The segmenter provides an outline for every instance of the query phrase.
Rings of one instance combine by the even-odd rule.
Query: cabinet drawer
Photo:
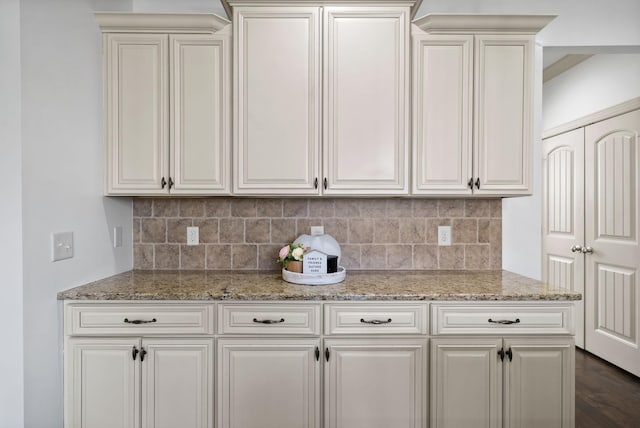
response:
[[[392,334],[427,334],[427,304],[404,305],[384,304],[359,304],[355,305],[327,304],[325,308],[325,315],[324,324],[325,334],[331,335],[348,334],[371,334],[375,335]]]
[[[552,334],[567,335],[574,334],[573,315],[573,305],[482,305],[446,305],[432,304],[432,335],[454,335],[477,334],[502,335],[515,334],[519,335],[528,334]]]
[[[316,304],[297,304],[293,305],[283,304],[220,304],[218,316],[219,334],[247,334],[270,335],[320,335],[320,306]]]
[[[214,334],[214,304],[198,304],[180,303],[178,304],[70,304],[65,307],[65,327],[67,335],[131,335],[180,334]]]

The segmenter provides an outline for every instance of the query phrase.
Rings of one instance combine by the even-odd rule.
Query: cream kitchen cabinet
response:
[[[385,195],[408,194],[408,118],[409,82],[408,29],[411,3],[379,2],[373,3],[339,2],[348,6],[309,6],[309,2],[287,2],[286,6],[273,6],[264,1],[230,0],[233,7],[235,69],[234,92],[235,105],[234,130],[234,194],[338,195]]]
[[[97,17],[104,35],[104,87],[106,158],[106,195],[213,194],[226,194],[230,192],[230,147],[231,27],[229,22],[213,15],[167,15],[99,13]]]
[[[430,370],[431,400],[430,411],[432,428],[447,427],[554,427],[565,428],[574,426],[575,391],[573,325],[573,306],[569,304],[546,304],[538,307],[527,304],[484,304],[479,307],[468,305],[435,304],[432,308],[432,330]],[[470,336],[475,330],[478,334]]]
[[[516,196],[531,194],[533,119],[534,58],[535,34],[554,18],[549,16],[467,16],[428,15],[415,21],[412,28],[413,72],[413,138],[412,193],[419,195],[472,195]]]
[[[213,374],[214,348],[213,337],[193,337],[193,331],[200,329],[211,331],[205,324],[212,323],[212,307],[207,305],[182,305],[182,308],[169,305],[116,305],[100,304],[65,305],[65,380],[65,428],[137,428],[166,428],[178,426],[188,428],[214,428]],[[173,336],[167,336],[166,331],[173,329]],[[181,333],[192,337],[179,337]],[[144,336],[136,335],[144,332]]]

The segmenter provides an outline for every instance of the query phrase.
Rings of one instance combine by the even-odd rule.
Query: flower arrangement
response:
[[[290,262],[299,262],[294,264],[299,265],[301,270],[301,262],[303,259],[306,248],[301,244],[288,244],[280,249],[278,256],[276,259],[277,262],[282,264],[285,269],[290,270],[288,265],[293,264]]]

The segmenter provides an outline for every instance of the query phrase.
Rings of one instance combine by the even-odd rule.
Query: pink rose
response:
[[[289,245],[285,245],[287,246],[282,247],[279,252],[279,258],[283,260],[288,256],[290,249]]]

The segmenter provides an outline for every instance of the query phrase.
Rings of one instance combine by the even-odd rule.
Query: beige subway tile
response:
[[[333,237],[341,244],[348,242],[348,230],[349,224],[348,219],[344,218],[323,218],[323,224],[325,233]]]
[[[241,218],[221,218],[219,221],[219,237],[220,243],[244,243],[244,220]]]
[[[388,245],[387,248],[387,256],[386,269],[413,269],[413,260],[412,245]]]
[[[433,218],[438,217],[438,199],[415,199],[413,202],[413,217],[429,218]]]
[[[247,270],[253,270],[257,269],[257,245],[241,244],[233,244],[232,247],[232,269]]]
[[[434,270],[438,268],[438,250],[437,246],[433,245],[413,245],[413,268],[419,270]]]
[[[502,216],[502,199],[494,199],[490,201],[490,205],[491,217],[493,218],[501,218]]]
[[[192,226],[192,218],[168,218],[167,221],[167,242],[172,243],[186,243],[187,226],[188,227]]]
[[[296,236],[299,236],[305,234],[309,235],[311,232],[311,226],[322,226],[322,218],[297,218],[296,221]]]
[[[231,204],[231,217],[256,217],[257,212],[255,199],[232,199]]]
[[[205,213],[206,217],[215,217],[219,218],[228,217],[231,215],[231,202],[229,198],[214,198],[210,199],[205,199]]]
[[[490,268],[490,246],[487,244],[473,244],[471,245],[466,245],[465,250],[465,269],[472,270],[485,270]]]
[[[413,214],[413,201],[410,199],[387,199],[387,216],[395,218],[400,217],[411,217]]]
[[[141,242],[141,219],[139,218],[133,218],[132,227],[132,239],[134,244],[137,243]]]
[[[484,218],[478,220],[478,242],[481,243],[489,243],[490,241],[490,221],[489,219],[485,219]]]
[[[133,217],[148,217],[152,216],[152,199],[137,198],[133,198]]]
[[[250,218],[245,220],[245,242],[250,243],[270,243],[270,219],[261,218],[253,219]]]
[[[502,223],[501,219],[490,219],[490,243],[492,244],[497,243],[501,245],[502,241]]]
[[[361,265],[362,269],[375,270],[382,270],[386,269],[386,246],[382,245],[362,245],[361,250]]]
[[[360,211],[361,217],[366,218],[377,218],[386,217],[386,199],[361,199],[360,202]]]
[[[204,245],[191,246],[183,245],[181,247],[181,269],[190,270],[201,270],[205,268],[205,260],[206,256],[205,249]]]
[[[399,243],[399,220],[390,218],[385,218],[381,219],[374,219],[374,243]]]
[[[274,199],[268,199],[258,199],[256,209],[257,207],[257,217],[274,217],[278,218],[283,216],[283,200],[278,198]]]
[[[295,217],[297,218],[302,217],[307,217],[309,213],[308,210],[308,199],[284,199],[283,202],[283,217]]]
[[[199,235],[200,243],[215,243],[219,242],[219,222],[218,218],[196,218],[193,222],[193,226],[197,226],[199,229]]]
[[[480,200],[482,199],[470,200],[469,199],[465,201],[465,217],[482,217],[489,218],[491,211],[490,200]]]
[[[280,218],[278,219],[271,219],[271,242],[277,244],[281,244],[290,243],[297,238],[296,225],[296,220],[292,218]]]
[[[341,254],[339,264],[344,267],[348,270],[350,269],[357,270],[361,269],[361,250],[360,245],[341,245]]]
[[[478,223],[477,219],[452,219],[452,244],[465,243],[478,243]]]
[[[438,246],[438,265],[439,269],[448,270],[465,270],[465,258],[464,245],[454,245],[450,246]]]
[[[153,217],[178,217],[179,213],[179,199],[160,199],[158,198],[153,200]]]
[[[335,203],[334,199],[309,199],[309,215],[313,217],[318,217],[322,218],[333,217],[335,216]]]
[[[141,242],[146,243],[162,243],[166,242],[166,220],[163,218],[141,218]]]
[[[180,217],[205,217],[205,201],[202,199],[180,199]]]
[[[464,209],[465,201],[462,199],[439,199],[438,202],[438,216],[442,218],[453,217],[464,217]]]
[[[270,244],[263,244],[258,246],[258,270],[280,270],[282,266],[276,262],[276,258],[281,247],[280,245]]]
[[[134,269],[141,270],[149,270],[154,268],[154,245],[135,244],[133,247],[133,263]]]
[[[358,199],[335,199],[335,217],[360,217],[360,204]]]
[[[441,218],[427,218],[426,223],[427,230],[426,231],[426,242],[428,243],[437,244],[438,240],[438,226],[451,226],[451,219]]]
[[[416,218],[404,219],[404,218],[399,221],[399,242],[404,243],[426,243],[426,220],[423,218]]]
[[[225,244],[216,244],[212,245],[206,245],[206,269],[213,270],[227,270],[231,269],[231,245]]]
[[[180,244],[156,244],[155,247],[155,264],[154,268],[160,270],[175,269],[179,269],[180,263]]]
[[[374,235],[374,223],[373,219],[367,218],[362,219],[358,218],[350,218],[349,221],[349,234],[348,243],[372,243]]]
[[[494,244],[491,244],[490,255],[490,263],[491,269],[499,270],[502,269],[502,245],[498,243]]]

